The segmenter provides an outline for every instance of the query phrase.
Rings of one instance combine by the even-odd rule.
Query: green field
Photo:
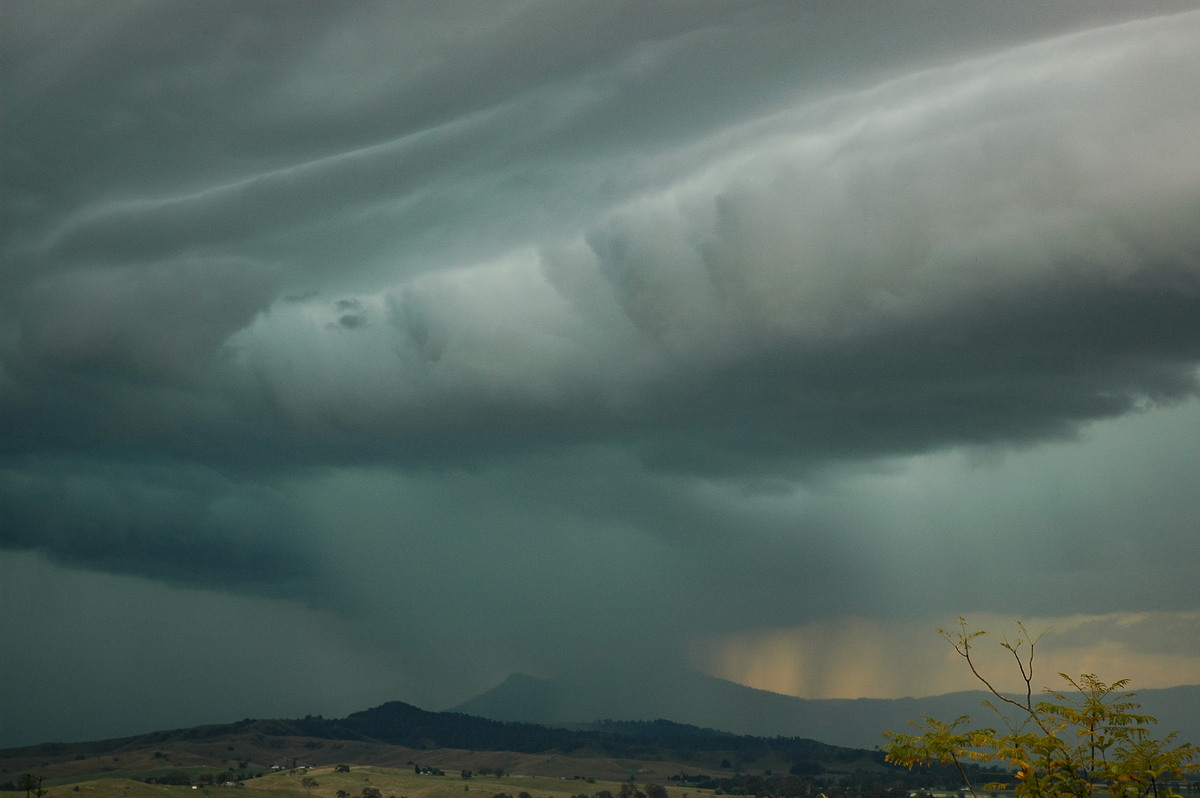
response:
[[[458,771],[441,776],[416,774],[412,768],[403,769],[373,766],[351,766],[350,772],[335,772],[333,765],[293,771],[280,771],[240,782],[241,786],[201,786],[197,787],[149,784],[134,779],[109,777],[45,787],[45,798],[209,798],[338,798],[339,790],[353,798],[360,798],[372,788],[378,789],[382,798],[486,798],[501,794],[517,797],[524,793],[533,798],[572,798],[581,794],[590,796],[605,790],[617,795],[621,782],[521,775],[462,777]],[[667,787],[669,798],[704,795],[711,791]],[[301,782],[305,776],[316,780],[317,784],[307,791]]]

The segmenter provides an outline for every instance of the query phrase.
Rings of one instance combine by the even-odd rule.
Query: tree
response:
[[[307,792],[311,793],[312,788],[319,786],[319,782],[314,778],[310,776],[304,776],[301,780],[301,784]]]
[[[964,660],[971,673],[993,697],[984,703],[1000,727],[978,727],[967,714],[946,723],[926,716],[913,723],[919,734],[884,733],[890,742],[883,747],[887,761],[909,767],[934,764],[953,765],[972,796],[977,794],[971,777],[972,764],[1002,764],[1010,767],[1015,784],[991,783],[985,789],[1013,786],[1017,797],[1049,798],[1053,796],[1177,796],[1165,782],[1196,772],[1200,748],[1190,743],[1177,744],[1175,732],[1156,740],[1148,729],[1157,719],[1139,712],[1132,692],[1124,692],[1129,680],[1106,683],[1090,673],[1076,677],[1058,674],[1070,689],[1065,693],[1046,688],[1047,699],[1034,701],[1034,651],[1042,636],[1032,637],[1021,623],[1012,643],[1006,637],[1000,645],[1012,655],[1025,687],[1023,695],[1014,698],[1000,693],[979,669],[972,652],[974,641],[987,633],[967,630],[966,621],[960,617],[956,631],[937,630]]]
[[[163,785],[190,786],[192,782],[191,776],[185,771],[180,769],[176,769],[158,777],[157,783]]]
[[[25,773],[21,778],[21,788],[25,790],[26,798],[41,798],[46,794],[47,790],[42,787],[44,778],[41,774],[36,776],[30,773]]]

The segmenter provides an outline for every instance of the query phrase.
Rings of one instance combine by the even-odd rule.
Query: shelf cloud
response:
[[[42,724],[91,682],[64,669],[38,675],[32,651],[5,653],[2,683],[35,685],[12,699],[24,715],[9,744],[265,713],[341,712],[396,698],[439,709],[470,697],[518,669],[543,675],[604,659],[635,674],[639,661],[684,663],[762,686],[816,694],[905,695],[939,682],[914,668],[889,667],[891,632],[944,625],[950,617],[1066,619],[1063,645],[1087,662],[1116,628],[1153,649],[1122,660],[1154,686],[1193,681],[1197,651],[1172,651],[1200,607],[1194,585],[1200,503],[1188,477],[1200,468],[1200,103],[1200,14],[1187,3],[1099,3],[1034,12],[1025,4],[787,4],[749,2],[410,4],[43,4],[5,0],[0,257],[0,547],[6,620],[35,651],[64,629],[89,648],[127,632],[135,649],[161,645],[162,633],[138,638],[138,606],[156,603],[150,629],[190,620],[207,631],[246,616],[305,628],[329,650],[303,655],[277,680],[237,635],[216,671],[254,662],[220,702],[196,691],[170,714]],[[317,696],[349,661],[352,680],[314,700],[285,696],[311,667]],[[152,655],[168,675],[195,651],[171,642]],[[837,679],[816,676],[814,648],[837,645]],[[23,590],[68,596],[39,611]],[[78,601],[103,620],[81,625]]]

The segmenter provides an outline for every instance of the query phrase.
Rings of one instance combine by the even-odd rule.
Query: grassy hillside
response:
[[[219,772],[265,773],[274,768],[335,765],[340,762],[401,768],[416,762],[455,771],[487,768],[533,775],[567,776],[578,775],[620,779],[642,772],[661,778],[680,772],[786,772],[799,764],[831,770],[862,759],[865,766],[880,759],[878,754],[795,738],[762,738],[734,735],[661,721],[650,723],[609,723],[602,729],[575,731],[524,723],[505,723],[453,713],[433,713],[399,702],[392,702],[340,719],[259,720],[158,732],[124,739],[72,744],[48,744],[0,752],[0,769],[9,774],[39,773],[51,780],[130,776],[162,778],[162,771],[212,768]],[[0,773],[0,786],[15,777]]]
[[[205,773],[211,776],[230,772],[252,777],[258,774],[287,778],[272,768],[291,769],[294,764],[323,772],[340,763],[404,771],[412,770],[414,763],[458,776],[463,769],[478,772],[484,770],[569,780],[577,777],[619,781],[632,777],[640,781],[665,781],[679,772],[715,777],[730,776],[736,773],[786,773],[793,763],[779,756],[745,758],[735,751],[725,753],[709,751],[684,760],[658,755],[642,759],[613,756],[603,751],[574,750],[569,756],[560,752],[525,753],[508,751],[473,751],[449,748],[418,749],[377,743],[249,734],[152,744],[136,741],[98,755],[86,755],[77,749],[88,744],[47,746],[3,752],[0,758],[0,784],[11,782],[10,789],[19,786],[22,773],[40,774],[47,786],[73,785],[82,782],[127,777],[158,780],[173,773],[183,773],[194,779]],[[872,752],[835,749],[836,755],[820,759],[821,772],[885,771]]]
[[[881,752],[837,747],[799,738],[754,738],[667,722],[607,722],[585,732],[487,720],[456,713],[431,713],[396,701],[340,719],[254,720],[151,733],[123,739],[68,744],[52,743],[0,752],[0,789],[25,792],[24,774],[35,774],[47,792],[34,798],[84,798],[86,792],[102,798],[247,797],[246,793],[272,793],[271,798],[449,798],[498,798],[611,798],[632,780],[651,798],[698,798],[720,789],[735,795],[803,795],[838,784],[898,783],[912,775],[883,763]],[[441,771],[436,775],[416,773],[419,768]],[[667,791],[649,789],[650,784],[662,785]]]
[[[399,768],[354,765],[348,773],[337,772],[330,766],[267,773],[261,777],[244,780],[240,786],[203,786],[197,787],[150,784],[129,778],[111,777],[78,781],[55,779],[59,783],[45,786],[45,798],[218,798],[337,798],[340,790],[355,798],[362,798],[364,788],[377,788],[383,798],[470,798],[472,794],[488,798],[498,794],[514,796],[527,793],[533,798],[570,798],[581,794],[592,795],[605,789],[617,795],[620,788],[620,781],[597,779],[590,780],[542,775],[478,776],[463,778],[460,770],[446,771],[446,775],[417,775],[411,767]],[[667,786],[668,798],[684,798],[684,791],[693,796],[709,795],[713,791]],[[307,791],[301,781],[306,776],[316,780],[317,785]]]
[[[363,787],[379,788],[381,798],[468,798],[492,798],[497,794],[534,798],[592,797],[606,790],[617,796],[620,783],[634,780],[642,790],[651,782],[667,787],[667,798],[696,798],[713,793],[716,778],[732,793],[729,779],[781,778],[792,765],[773,755],[747,761],[731,750],[728,758],[712,761],[721,754],[713,751],[687,761],[660,756],[646,759],[619,758],[602,751],[545,752],[481,751],[447,748],[409,748],[379,743],[278,736],[250,733],[154,743],[138,737],[116,748],[106,742],[104,754],[86,755],[77,748],[97,744],[57,745],[0,752],[0,784],[23,793],[22,774],[40,775],[47,798],[85,798],[85,792],[100,798],[221,798],[260,798],[246,793],[273,793],[269,798],[340,798],[363,798]],[[881,764],[878,753],[835,748],[835,754],[819,763],[808,761],[808,773],[828,781],[896,778],[896,769]],[[159,781],[195,782],[197,788],[151,783]],[[418,775],[414,766],[442,771],[445,775]],[[474,774],[502,772],[506,775],[461,776],[464,770]],[[314,778],[318,783],[306,791],[303,778]],[[343,763],[351,768],[347,774],[334,769]],[[238,786],[223,786],[228,779]],[[747,783],[747,793],[757,792]]]

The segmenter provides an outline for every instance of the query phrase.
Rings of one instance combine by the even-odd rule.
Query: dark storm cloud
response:
[[[1085,621],[1069,629],[1055,631],[1056,641],[1068,646],[1073,645],[1081,647],[1092,644],[1097,640],[1110,641],[1120,641],[1135,650],[1154,651],[1170,654],[1196,654],[1200,652],[1200,612],[1174,616],[1153,627],[1138,626],[1136,617],[1128,619],[1123,623],[1114,623],[1100,618]]]
[[[1200,337],[1199,15],[1192,4],[594,3],[6,3],[0,50],[4,95],[0,259],[0,545],[69,566],[218,591],[266,614],[285,613],[262,596],[304,600],[343,620],[347,659],[369,650],[413,699],[451,703],[519,668],[541,673],[598,657],[679,659],[698,642],[745,631],[949,611],[1123,612],[1195,608],[1183,576],[1195,545],[1194,428]],[[1034,563],[1018,573],[990,569],[1017,551]],[[198,601],[151,584],[173,608]],[[1129,528],[1154,530],[1133,546]]]
[[[278,491],[256,485],[236,484],[200,467],[174,464],[141,467],[118,463],[51,462],[10,461],[0,471],[0,547],[40,551],[60,563],[180,584],[269,595],[315,597],[321,590],[310,580],[314,573],[303,551],[297,547],[297,518]]]
[[[485,225],[488,214],[468,192],[493,196],[486,183],[505,178],[504,165],[552,155],[581,103],[603,102],[608,79],[642,73],[630,40],[670,39],[732,12],[721,3],[674,4],[670,11],[628,4],[611,6],[509,5],[488,14],[449,12],[445,4],[306,5],[302,13],[280,15],[258,5],[231,14],[224,6],[115,5],[78,10],[100,17],[88,32],[64,23],[64,14],[17,8],[33,43],[13,33],[13,64],[6,94],[11,110],[7,133],[16,141],[5,164],[13,173],[16,204],[42,210],[30,219],[44,236],[24,242],[35,250],[50,249],[54,256],[139,257],[233,244],[246,248],[271,231],[313,237],[305,226],[332,227],[342,250],[370,248],[353,216],[380,202],[411,204],[413,213],[449,218],[464,211]],[[406,225],[411,236],[422,234],[404,207],[382,211],[386,223]],[[147,156],[147,147],[180,155],[165,163]]]
[[[148,417],[165,445],[201,456],[221,436],[248,460],[288,462],[383,458],[404,464],[488,457],[532,445],[614,440],[644,449],[653,461],[702,470],[759,470],[756,460],[775,462],[915,452],[949,444],[1015,441],[1068,434],[1077,423],[1192,394],[1200,331],[1195,272],[1197,171],[1185,140],[1196,73],[1189,36],[1198,18],[1110,28],[917,75],[752,121],[672,154],[674,178],[574,233],[559,230],[560,242],[413,278],[401,272],[382,282],[368,268],[359,296],[271,306],[281,286],[308,278],[285,263],[296,251],[276,246],[273,268],[228,261],[80,268],[34,280],[9,339],[9,376],[58,365],[64,372],[168,379],[207,369],[206,403],[100,382],[87,385],[106,412],[60,433],[18,410],[11,424],[42,440],[118,446],[133,422],[111,423],[125,411]],[[138,200],[65,225],[57,241],[83,236],[78,250],[109,259],[163,235],[165,251],[189,252],[210,238],[227,248],[240,240],[218,218],[269,243],[277,220],[304,227],[312,222],[279,193],[294,183],[315,215],[359,185],[369,202],[387,187],[405,193],[392,177],[363,185],[376,154],[401,167],[413,160],[388,143],[163,203]],[[365,310],[350,317],[337,312],[348,301]],[[329,263],[323,280],[343,275]],[[58,243],[38,257],[54,261]],[[373,329],[355,329],[372,314]]]
[[[151,266],[125,265],[50,276],[29,286],[28,290],[13,297],[21,333],[21,357],[15,368],[167,384],[203,381],[204,374],[193,373],[214,358],[230,335],[250,322],[275,290],[279,275],[257,264],[235,261],[158,263]]]
[[[668,396],[662,405],[705,426],[708,435],[671,434],[671,421],[666,412],[656,425],[663,443],[651,460],[676,467],[738,472],[756,457],[783,461],[900,454],[948,445],[1030,441],[1050,437],[1071,437],[1082,421],[1119,415],[1147,405],[1181,399],[1195,392],[1195,354],[1200,344],[1200,285],[1193,274],[1151,274],[1103,284],[1066,275],[1013,291],[1000,291],[962,303],[940,315],[927,315],[854,337],[770,351],[715,370],[704,382]]]

